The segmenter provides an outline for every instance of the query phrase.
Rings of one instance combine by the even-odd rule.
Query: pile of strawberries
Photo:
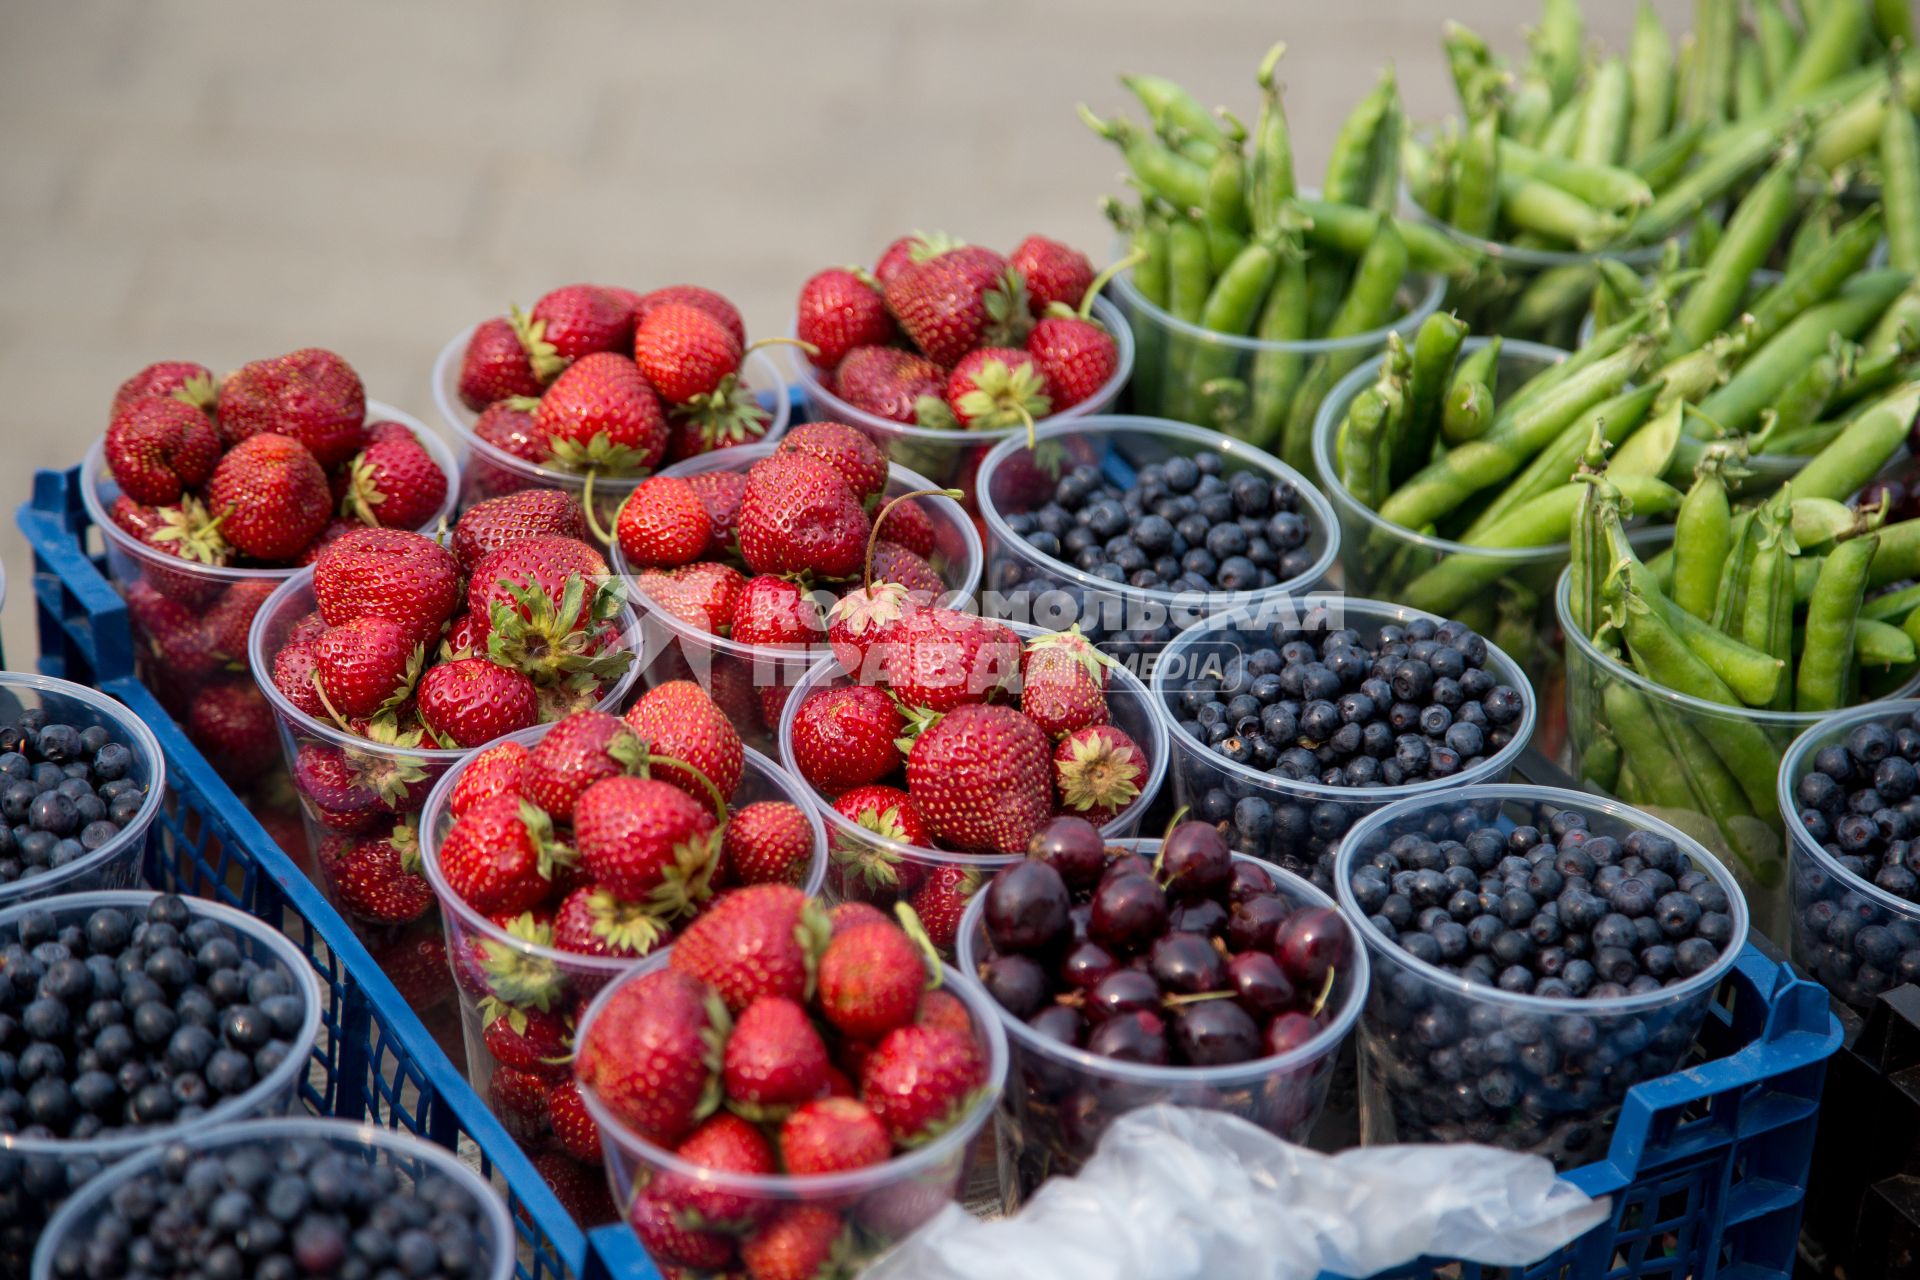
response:
[[[473,429],[477,437],[526,462],[603,475],[641,475],[661,464],[756,440],[763,434],[770,416],[741,382],[740,367],[749,347],[739,310],[723,296],[698,285],[674,285],[643,294],[615,286],[576,284],[549,291],[529,310],[487,320],[476,326],[462,358],[457,384],[461,402],[480,415]]]
[[[640,1157],[628,1218],[651,1257],[664,1268],[742,1273],[751,1280],[797,1280],[851,1274],[870,1256],[910,1232],[955,1196],[964,1172],[964,1154],[897,1184],[878,1183],[866,1194],[808,1195],[806,1178],[872,1167],[926,1143],[971,1117],[999,1086],[966,1003],[941,987],[942,971],[911,933],[866,903],[844,903],[828,912],[793,888],[767,886],[727,894],[681,936],[664,967],[621,982],[586,1028],[575,1064],[576,1080],[633,1135],[717,1176],[698,1178]],[[792,1176],[792,1193],[782,1197],[754,1194],[728,1182],[727,1176]]]
[[[1022,241],[1011,257],[938,234],[905,236],[891,243],[872,270],[833,267],[810,278],[799,293],[796,333],[829,390],[847,403],[884,419],[936,429],[997,430],[1025,425],[1091,399],[1117,370],[1119,355],[1114,337],[1090,315],[1101,283],[1086,255],[1037,234]]]

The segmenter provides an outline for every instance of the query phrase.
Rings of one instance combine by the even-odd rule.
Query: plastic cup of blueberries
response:
[[[1271,455],[1240,440],[1185,423],[1159,418],[1097,416],[1041,428],[1031,448],[1022,434],[1003,439],[981,463],[977,480],[980,511],[988,542],[987,612],[1061,629],[1073,624],[1116,656],[1149,655],[1190,622],[1213,612],[1312,590],[1322,582],[1338,554],[1340,534],[1331,505],[1305,477]],[[1225,586],[1215,576],[1184,591],[1174,587],[1182,574],[1164,575],[1149,565],[1136,572],[1154,575],[1161,587],[1116,581],[1081,567],[1053,534],[1032,528],[1032,514],[1055,499],[1059,481],[1080,467],[1093,468],[1102,480],[1127,490],[1142,469],[1206,453],[1219,456],[1227,482],[1245,473],[1266,484],[1258,519],[1267,519],[1273,484],[1290,486],[1304,538],[1291,548],[1268,547],[1272,560],[1259,577]],[[1242,551],[1249,539],[1231,517],[1210,525],[1231,528]],[[1123,537],[1137,527],[1130,518],[1115,534]],[[1147,553],[1132,542],[1133,553],[1145,566]],[[1054,546],[1044,550],[1033,537],[1050,539]],[[1222,571],[1228,556],[1215,560]]]
[[[1336,972],[1315,1016],[1321,1029],[1288,1052],[1221,1066],[1157,1066],[1114,1059],[1065,1044],[1038,1031],[989,998],[1009,1043],[1010,1061],[999,1116],[1001,1193],[1009,1213],[1051,1176],[1071,1176],[1092,1156],[1105,1129],[1126,1112],[1162,1103],[1230,1113],[1291,1142],[1304,1142],[1325,1104],[1341,1048],[1360,1015],[1369,983],[1369,957],[1359,946],[1349,946],[1351,960]],[[986,933],[984,893],[974,897],[960,925],[956,967],[971,977],[995,954]],[[1301,877],[1237,853],[1234,859],[1260,865],[1295,908],[1335,907],[1332,897]],[[1160,839],[1108,839],[1107,843],[1153,859],[1160,849]]]
[[[475,1241],[478,1267],[467,1273],[479,1280],[508,1280],[515,1270],[514,1228],[503,1200],[480,1176],[452,1152],[407,1133],[375,1125],[302,1117],[252,1120],[220,1126],[185,1139],[184,1145],[197,1154],[243,1148],[277,1151],[294,1142],[319,1142],[373,1166],[387,1166],[409,1188],[431,1177],[451,1183],[473,1201],[486,1225],[480,1239]],[[74,1274],[99,1275],[93,1268],[74,1269],[60,1262],[68,1242],[92,1239],[118,1193],[137,1180],[153,1180],[166,1153],[160,1144],[138,1158],[129,1160],[88,1184],[56,1213],[33,1257],[32,1280],[56,1280]]]
[[[201,898],[182,898],[193,915],[219,921],[246,957],[286,976],[305,1007],[304,1022],[288,1040],[289,1051],[274,1069],[243,1092],[214,1105],[194,1119],[78,1140],[9,1133],[0,1135],[0,1274],[19,1275],[26,1271],[28,1250],[55,1208],[101,1170],[160,1145],[226,1122],[285,1113],[293,1107],[321,1030],[323,992],[314,969],[300,950],[276,927],[232,908]],[[102,890],[22,903],[0,912],[0,948],[18,940],[21,918],[34,911],[50,912],[57,927],[82,926],[93,912],[105,907],[141,914],[159,894],[143,890]]]
[[[1342,843],[1335,870],[1340,907],[1357,928],[1374,965],[1373,983],[1361,1025],[1361,1120],[1365,1142],[1480,1142],[1550,1158],[1562,1170],[1598,1159],[1630,1086],[1678,1070],[1692,1047],[1717,987],[1746,943],[1749,917],[1737,883],[1722,863],[1681,830],[1625,804],[1576,791],[1514,784],[1469,786],[1400,801],[1363,818]],[[1583,935],[1560,917],[1572,880],[1588,873],[1591,886],[1576,908],[1596,915]],[[1645,889],[1597,891],[1610,862]],[[1526,869],[1524,854],[1551,839],[1559,845],[1551,863]],[[1590,837],[1566,848],[1565,815],[1578,815]],[[1497,903],[1486,903],[1482,877],[1498,872],[1507,886]],[[1611,846],[1604,859],[1583,852],[1600,836]],[[1671,885],[1639,879],[1658,871]],[[1395,874],[1434,881],[1397,883]],[[1475,933],[1494,935],[1482,950]],[[1703,878],[1682,891],[1689,873]],[[1544,996],[1532,987],[1555,982]]]
[[[824,638],[815,646],[775,646],[747,644],[713,633],[659,606],[642,586],[618,541],[610,549],[610,565],[625,581],[630,602],[640,613],[644,680],[649,687],[675,679],[693,679],[724,707],[745,740],[772,751],[783,697],[827,650]],[[979,589],[984,555],[976,522],[952,499],[936,495],[914,499],[934,529],[934,548],[928,560],[947,587],[941,603],[970,600]],[[721,471],[745,471],[774,452],[775,443],[767,442],[707,453],[672,466],[662,473],[682,477]],[[885,493],[888,498],[938,488],[924,477],[896,463],[890,465]]]
[[[1197,719],[1254,656],[1306,635],[1343,627],[1371,646],[1384,628],[1441,627],[1443,620],[1402,605],[1330,594],[1318,594],[1215,615],[1176,637],[1155,661],[1151,683],[1153,704],[1167,722],[1176,801],[1204,821],[1225,824],[1230,845],[1307,879],[1331,894],[1334,852],[1343,835],[1364,815],[1396,800],[1444,792],[1475,783],[1503,781],[1532,736],[1537,701],[1522,668],[1490,641],[1479,667],[1490,676],[1489,692],[1474,700],[1484,708],[1494,688],[1512,691],[1495,699],[1501,723],[1478,726],[1479,750],[1449,748],[1443,771],[1393,785],[1378,780],[1342,785],[1283,768],[1278,759],[1263,768],[1258,753],[1238,760],[1218,749],[1237,737],[1231,724],[1212,746],[1205,736],[1216,731]],[[1280,738],[1295,739],[1310,701],[1288,697],[1282,689],[1272,705],[1302,702],[1292,730]],[[1246,715],[1263,714],[1249,676],[1248,706],[1237,709]],[[1342,684],[1325,699],[1340,716],[1338,702],[1352,693]],[[1384,744],[1388,758],[1396,756],[1399,729]],[[1472,748],[1475,734],[1459,734],[1451,741]],[[1449,722],[1440,736],[1442,746],[1456,725]],[[1432,699],[1430,671],[1422,699]]]
[[[1866,1011],[1882,992],[1920,979],[1920,844],[1910,856],[1904,848],[1910,836],[1887,840],[1878,810],[1844,833],[1832,818],[1834,802],[1821,792],[1837,793],[1842,814],[1851,796],[1869,787],[1886,790],[1881,808],[1895,811],[1885,821],[1920,835],[1913,795],[1895,798],[1911,768],[1878,772],[1887,759],[1896,758],[1911,766],[1920,755],[1920,701],[1909,700],[1861,707],[1829,717],[1796,739],[1784,757],[1779,775],[1780,808],[1788,831],[1792,919],[1790,943],[1793,959],[1847,1005]],[[1809,776],[1837,764],[1830,751],[1846,759],[1850,774],[1832,786],[1808,783]]]
[[[975,472],[984,454],[1005,439],[1027,435],[1024,425],[998,430],[939,429],[904,423],[858,408],[836,394],[820,371],[797,349],[792,357],[808,421],[837,421],[859,428],[894,462],[930,478],[941,486],[961,489],[968,512],[975,511]],[[1128,383],[1134,360],[1134,336],[1117,308],[1105,298],[1094,299],[1091,316],[1114,338],[1118,356],[1114,372],[1091,397],[1062,411],[1036,420],[1039,425],[1081,420],[1108,410]]]
[[[459,477],[457,510],[461,512],[486,499],[529,489],[558,489],[583,499],[588,473],[556,465],[531,462],[473,434],[480,415],[462,403],[458,390],[461,361],[477,325],[461,330],[439,353],[432,372],[431,391],[440,417],[468,453]],[[742,383],[756,391],[760,405],[770,414],[759,443],[776,442],[788,427],[792,408],[780,361],[765,349],[748,353],[740,366]],[[602,528],[611,529],[620,506],[645,474],[594,477],[594,510]]]
[[[31,710],[43,711],[49,722],[63,722],[83,731],[96,726],[106,731],[110,741],[125,745],[132,758],[123,776],[137,784],[144,795],[136,814],[109,840],[59,866],[32,871],[0,884],[0,909],[33,899],[88,890],[127,888],[137,884],[149,833],[161,807],[165,791],[165,765],[160,746],[148,726],[123,704],[98,691],[60,679],[24,672],[0,672],[0,724],[11,724],[21,713]]]

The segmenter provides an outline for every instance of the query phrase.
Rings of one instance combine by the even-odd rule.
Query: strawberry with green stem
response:
[[[439,851],[443,874],[452,890],[482,914],[523,912],[545,901],[552,891],[557,870],[574,864],[577,854],[554,835],[552,819],[539,806],[520,796],[500,795],[476,803],[451,826]]]
[[[491,924],[508,936],[505,942],[476,931],[469,935],[465,954],[455,958],[454,971],[463,988],[482,998],[482,1008],[501,1012],[508,1008],[546,1012],[558,1008],[568,992],[568,981],[554,961],[534,952],[556,946],[554,923],[542,914],[523,910],[516,913],[493,913],[488,917]]]
[[[603,559],[587,545],[571,538],[544,536],[509,545],[485,557],[475,566],[468,599],[470,611],[487,619],[487,655],[494,663],[526,674],[539,689],[554,691],[561,703],[586,701],[624,673],[635,657],[628,648],[606,646],[602,628],[620,617],[625,598],[621,581],[608,573]]]
[[[1012,707],[974,703],[955,707],[933,719],[912,744],[906,762],[907,788],[930,831],[961,850],[1015,854],[1024,850],[1030,838],[1051,817],[1053,790],[1050,740],[1034,722]]]
[[[484,658],[470,657],[434,664],[420,679],[417,692],[418,715],[427,733],[439,746],[450,749],[477,747],[505,735],[538,723],[541,700],[530,676]]]
[[[592,510],[592,488],[596,474],[639,475],[659,464],[665,452],[669,428],[658,396],[631,359],[609,352],[598,352],[581,357],[563,371],[536,403],[518,405],[533,412],[536,430],[548,438],[554,459],[587,475],[582,504]]]
[[[552,945],[559,949],[584,955],[639,959],[671,938],[671,925],[653,915],[647,904],[627,901],[600,884],[589,883],[566,895],[555,912]]]
[[[1028,235],[1009,256],[1009,267],[1019,272],[1027,287],[1031,311],[1036,317],[1045,313],[1052,303],[1072,304],[1088,292],[1096,278],[1094,268],[1085,254],[1065,244],[1040,235]]]
[[[336,898],[350,914],[380,925],[403,924],[422,917],[433,905],[432,889],[422,874],[419,844],[414,822],[403,819],[386,836],[360,841],[331,867],[330,874]]]
[[[645,903],[649,916],[669,920],[689,914],[712,894],[712,879],[719,857],[722,835],[708,809],[679,788],[657,779],[623,776],[598,780],[580,796],[573,813],[573,834],[581,866],[592,879],[626,902]],[[636,940],[646,929],[638,920],[630,925]],[[648,937],[642,949],[651,949],[654,940]]]
[[[1104,723],[1110,718],[1105,691],[1113,659],[1099,650],[1080,631],[1077,623],[1066,632],[1044,634],[1028,641],[1023,652],[1021,668],[1020,710],[1056,740],[1086,726]]]
[[[922,355],[892,347],[871,346],[853,349],[845,356],[828,382],[832,392],[857,409],[892,421],[935,429],[951,429],[954,421],[943,397],[949,371]]]
[[[853,348],[891,344],[897,332],[884,300],[879,279],[860,268],[831,268],[815,274],[803,284],[798,300],[795,335],[813,346],[809,360],[819,369],[832,370]]]
[[[1024,346],[1048,388],[1055,413],[1091,400],[1112,378],[1119,364],[1118,348],[1113,335],[1091,318],[1092,302],[1116,274],[1137,264],[1145,255],[1131,254],[1108,267],[1087,286],[1077,308],[1058,300],[1047,307],[1028,336]]]
[[[830,873],[840,892],[864,898],[911,895],[923,881],[926,868],[904,856],[888,845],[931,846],[932,838],[907,792],[895,787],[873,784],[850,789],[832,801],[835,812],[888,844],[837,835],[830,850]]]
[[[958,427],[965,430],[996,430],[1025,425],[1029,449],[1034,445],[1035,419],[1046,416],[1053,408],[1047,380],[1034,357],[1022,348],[982,347],[967,353],[955,366],[947,383],[946,398]]]
[[[1084,818],[1098,826],[1110,821],[1137,799],[1147,771],[1145,754],[1127,734],[1110,724],[1098,724],[1080,728],[1066,735],[1053,750],[1054,781],[1063,811]]]
[[[762,885],[735,890],[721,897],[683,931],[670,954],[669,966],[712,987],[730,1011],[737,1012],[759,996],[781,996],[802,1002],[811,994],[817,958],[831,933],[831,926],[820,906],[793,885]]]
[[[125,495],[142,504],[162,507],[179,502],[184,494],[206,482],[223,452],[218,432],[202,410],[174,395],[138,398],[116,412],[106,432],[103,450],[109,469]]]
[[[341,504],[342,514],[365,525],[415,529],[428,521],[439,510],[447,494],[448,479],[430,453],[406,427],[389,421],[369,425],[366,444],[346,466],[346,491]]]
[[[400,622],[375,614],[367,614],[328,628],[314,644],[314,687],[330,718],[347,729],[349,721],[395,711],[411,698],[425,661],[425,647]]]
[[[1032,325],[1024,279],[999,254],[979,246],[961,245],[941,250],[923,241],[909,251],[909,263],[885,284],[885,301],[901,329],[928,358],[950,370],[969,352],[983,346],[1017,347]]]
[[[476,326],[463,353],[457,379],[457,393],[466,407],[478,414],[509,398],[540,396],[544,382],[536,370],[530,353],[544,338],[531,336],[527,319],[516,307],[514,316],[487,319]]]
[[[718,994],[696,978],[672,966],[654,970],[617,987],[578,1047],[574,1074],[621,1120],[652,1142],[678,1144],[703,1119],[715,1113],[722,1101],[719,1073],[732,1018]]]
[[[218,383],[211,370],[194,361],[162,361],[148,365],[124,381],[116,390],[109,413],[109,423],[135,401],[154,396],[175,397],[203,412],[210,412],[217,401]]]
[[[913,490],[889,500],[878,509],[868,535],[861,588],[843,595],[828,612],[828,642],[841,668],[858,681],[869,683],[883,677],[889,639],[918,602],[907,585],[874,579],[881,529],[895,523],[902,512],[920,510],[913,502],[920,497],[943,496],[958,500],[964,495],[953,489]]]

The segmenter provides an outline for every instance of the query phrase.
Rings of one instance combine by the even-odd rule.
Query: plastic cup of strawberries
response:
[[[901,236],[888,246],[873,269],[838,267],[819,272],[803,285],[796,308],[795,337],[808,345],[794,354],[798,380],[811,417],[851,423],[865,432],[897,462],[964,493],[968,510],[975,510],[973,475],[987,448],[1036,424],[1073,419],[1109,409],[1127,382],[1134,360],[1134,338],[1120,310],[1099,295],[1106,282],[1082,252],[1043,236],[1029,236],[1008,256],[938,234]]]
[[[598,1139],[567,1076],[578,1019],[588,1001],[619,975],[666,948],[728,892],[753,884],[781,884],[816,893],[826,873],[826,835],[797,781],[771,760],[741,743],[716,704],[694,684],[683,682],[654,688],[621,718],[605,711],[579,712],[553,725],[520,731],[472,755],[438,779],[421,815],[421,868],[437,903],[459,1003],[469,1078],[516,1139],[550,1164],[563,1158],[598,1171]],[[585,1221],[610,1216],[589,1198],[575,1209]],[[560,1191],[580,1170],[544,1169]]]
[[[842,423],[799,424],[781,441],[712,453],[680,463],[636,490],[618,521],[610,557],[641,614],[648,681],[695,679],[719,701],[749,740],[771,752],[785,696],[828,649],[828,625],[837,609],[858,606],[868,582],[890,582],[923,604],[971,599],[979,585],[985,555],[975,522],[926,478],[888,461],[875,446]],[[835,489],[815,466],[790,464],[796,454],[828,463],[845,482],[845,493],[791,499],[783,475],[795,470],[808,482]],[[815,527],[836,519],[837,539],[788,539],[782,527],[791,501]],[[744,501],[749,486],[758,486],[754,504]]]
[[[667,1274],[850,1275],[962,1196],[975,1142],[982,1136],[1006,1075],[1007,1041],[979,985],[935,959],[909,912],[897,920],[864,903],[832,907],[783,887],[761,886],[730,895],[690,928],[669,955],[628,974],[596,996],[581,1022],[575,1072],[588,1113],[599,1123],[615,1198],[642,1245]]]
[[[776,440],[784,433],[792,409],[781,362],[760,344],[748,344],[738,308],[714,290],[678,284],[643,293],[613,286],[567,285],[547,292],[529,309],[485,320],[458,334],[443,348],[433,368],[432,393],[442,419],[470,452],[459,495],[461,510],[487,498],[530,488],[563,488],[584,500],[591,475],[594,512],[605,529],[631,489],[650,472],[705,452]],[[569,377],[570,368],[588,356],[603,357]]]

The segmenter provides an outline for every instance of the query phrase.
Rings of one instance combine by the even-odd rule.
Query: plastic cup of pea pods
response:
[[[1368,1143],[1471,1141],[1549,1157],[1563,1170],[1598,1158],[1629,1087],[1679,1069],[1693,1045],[1717,986],[1747,941],[1747,904],[1726,867],[1679,829],[1624,804],[1569,790],[1521,785],[1478,785],[1399,802],[1368,815],[1346,836],[1337,861],[1335,891],[1373,961],[1373,984],[1361,1023],[1361,1124]]]
[[[1827,718],[1795,740],[1783,760],[1779,775],[1779,797],[1790,843],[1791,947],[1792,959],[1850,1007],[1867,1010],[1882,993],[1906,983],[1920,983],[1920,800],[1916,799],[1915,774],[1920,765],[1920,701],[1909,700],[1862,707]]]

